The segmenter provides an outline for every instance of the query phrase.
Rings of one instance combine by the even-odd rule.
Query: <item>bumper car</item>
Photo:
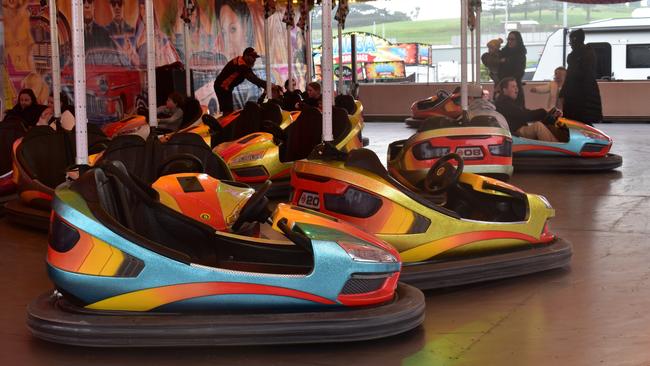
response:
[[[460,124],[458,120],[441,117],[430,119],[421,124],[416,134],[412,135],[409,139],[396,141],[390,144],[388,148],[388,172],[401,183],[411,189],[420,187],[432,165],[439,159],[452,152],[462,157],[464,161],[464,168],[466,172],[489,176],[506,181],[511,177],[513,169],[512,162],[512,138],[509,130],[501,128],[495,119],[489,116],[477,116],[466,124]]]
[[[316,145],[322,141],[322,114],[318,109],[306,106],[301,112],[296,120],[284,129],[269,123],[265,124],[263,131],[252,133],[234,141],[220,144],[213,151],[221,156],[228,165],[236,181],[258,186],[268,180],[273,182],[269,195],[274,197],[287,196],[290,192],[290,173],[295,161],[306,158]],[[335,144],[338,149],[348,151],[362,147],[363,142],[361,131],[363,127],[362,107],[357,101],[354,115],[348,115],[349,111],[338,107],[332,107],[332,126]]]
[[[443,116],[454,118],[458,117],[461,113],[460,89],[458,87],[451,93],[445,90],[439,90],[435,95],[425,99],[414,102],[411,106],[411,116],[405,120],[406,126],[417,128],[426,120],[429,118]]]
[[[203,116],[203,123],[209,127],[211,134],[211,141],[210,146],[214,147],[222,143],[234,141],[253,133],[261,131],[264,121],[268,121],[284,130],[299,115],[299,111],[294,113],[282,110],[279,105],[272,102],[261,103],[247,102],[243,109],[235,111],[218,119],[208,115]]]
[[[16,198],[16,186],[13,180],[13,169],[11,156],[14,142],[25,135],[25,128],[22,119],[12,116],[7,116],[0,124],[0,216],[4,215],[4,207],[5,203]]]
[[[529,139],[513,136],[513,165],[516,171],[583,171],[583,172],[611,170],[622,166],[622,156],[609,153],[612,145],[612,139],[600,130],[577,121],[560,118],[554,124],[552,130],[560,142],[551,142]]]
[[[132,177],[119,162],[104,162],[75,180],[58,187],[55,194],[47,259],[48,273],[56,289],[39,297],[29,305],[27,324],[34,336],[53,342],[75,345],[102,347],[241,345],[296,343],[343,342],[378,338],[401,333],[419,325],[424,319],[424,297],[416,288],[397,283],[400,271],[399,254],[387,244],[343,222],[288,205],[280,205],[272,214],[260,215],[260,207],[266,207],[262,191],[242,198],[243,204],[236,214],[235,224],[251,220],[268,221],[282,234],[282,240],[264,240],[231,232],[217,231],[160,203],[157,192]],[[185,194],[191,195],[202,187],[199,183]]]
[[[422,289],[446,287],[522,275],[570,265],[571,245],[548,231],[548,222],[554,215],[554,210],[544,197],[526,193],[513,186],[498,180],[470,173],[463,173],[462,159],[457,154],[451,154],[438,160],[430,169],[421,191],[410,190],[392,178],[371,150],[359,149],[345,154],[322,145],[308,159],[296,162],[292,173],[293,203],[331,215],[361,227],[392,245],[399,251],[404,263],[401,280]]]
[[[136,115],[130,116],[122,120],[104,125],[102,129],[105,135],[111,138],[122,135],[137,135],[144,139],[148,137],[150,130],[147,118],[148,114],[146,110],[140,110],[141,115]],[[183,111],[183,119],[178,130],[184,130],[198,123],[204,112],[199,102],[194,98],[188,97],[182,107]],[[166,130],[159,128],[155,132],[160,135],[166,134],[170,134],[177,131]]]
[[[9,201],[5,205],[6,215],[11,221],[38,229],[47,230],[51,208],[51,203],[55,187],[66,180],[66,173],[75,163],[75,133],[61,129],[55,130],[48,126],[35,126],[30,129],[23,138],[14,142],[12,158],[13,166],[13,178],[19,197]],[[105,149],[108,140],[96,125],[88,125],[88,149],[91,154]]]

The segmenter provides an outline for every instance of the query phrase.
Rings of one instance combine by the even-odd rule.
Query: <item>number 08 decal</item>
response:
[[[483,158],[483,153],[481,147],[476,146],[474,147],[458,147],[455,152],[459,155],[464,159],[469,160],[475,159],[479,159]]]
[[[310,192],[302,192],[302,193],[298,202],[298,205],[301,206],[309,208],[318,210],[320,207],[320,199],[318,194]]]

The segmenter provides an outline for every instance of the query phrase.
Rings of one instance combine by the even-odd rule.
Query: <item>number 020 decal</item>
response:
[[[318,194],[313,193],[309,192],[302,192],[302,193],[298,202],[298,205],[301,206],[314,209],[319,209],[320,207],[320,200]]]

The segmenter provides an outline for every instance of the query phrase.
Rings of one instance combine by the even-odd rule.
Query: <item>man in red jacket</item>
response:
[[[242,56],[238,56],[228,62],[217,77],[214,83],[214,88],[218,99],[221,112],[225,115],[234,110],[232,93],[235,87],[242,83],[245,79],[261,88],[266,88],[266,81],[261,79],[254,74],[252,68],[254,66],[256,59],[260,57],[253,47],[247,47],[244,51]]]

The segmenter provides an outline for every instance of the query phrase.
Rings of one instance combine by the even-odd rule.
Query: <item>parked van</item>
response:
[[[580,28],[585,31],[585,43],[590,44],[596,52],[598,60],[597,65],[597,75],[598,79],[623,80],[650,80],[650,16],[641,18],[626,18],[605,20],[574,27],[571,30]],[[532,81],[552,80],[555,67],[563,66],[563,58],[571,52],[568,40],[568,34],[570,30],[559,29],[549,37],[541,56]]]

